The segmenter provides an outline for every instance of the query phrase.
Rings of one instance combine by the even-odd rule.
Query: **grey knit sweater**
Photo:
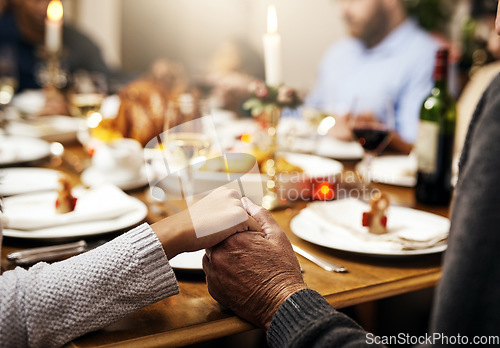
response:
[[[0,278],[0,347],[57,347],[83,334],[103,327],[138,309],[178,293],[178,284],[161,245],[155,234],[147,224],[143,224],[98,248],[64,261],[52,264],[40,263],[27,270],[20,268],[6,272]]]
[[[500,334],[500,159],[500,75],[498,75],[489,86],[478,105],[470,125],[461,158],[459,179],[456,189],[456,198],[453,205],[448,247],[444,258],[442,279],[436,290],[430,329],[430,335],[441,335],[440,339],[430,342],[435,346],[444,346],[447,341],[444,337],[463,336],[471,345],[476,337],[496,339]],[[273,318],[267,334],[268,343],[272,347],[355,347],[368,345],[367,333],[354,322],[340,312],[335,311],[321,295],[311,290],[304,290],[294,294],[282,304]]]

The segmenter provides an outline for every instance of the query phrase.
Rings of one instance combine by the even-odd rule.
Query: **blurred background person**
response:
[[[435,55],[438,45],[437,41],[429,34],[419,27],[415,21],[409,18],[403,0],[339,0],[340,9],[350,37],[340,41],[331,46],[324,56],[318,71],[316,84],[306,99],[306,106],[332,113],[337,116],[337,122],[332,131],[333,135],[341,139],[349,140],[353,137],[345,115],[354,112],[372,115],[374,122],[384,117],[383,112],[389,102],[393,105],[396,123],[395,127],[396,133],[392,140],[391,145],[394,150],[408,153],[417,137],[419,116],[422,101],[429,93],[433,86],[432,77]]]
[[[205,86],[209,89],[216,103],[217,107],[234,112],[239,115],[248,115],[248,111],[242,109],[242,105],[246,99],[250,97],[249,85],[257,79],[264,80],[264,65],[262,60],[253,47],[245,40],[241,38],[236,38],[225,42],[217,48],[208,63],[205,76],[198,81],[198,85]]]
[[[43,62],[43,54],[42,49],[45,36],[45,23],[48,5],[51,0],[3,0],[7,2],[6,8],[0,16],[0,46],[11,46],[15,53],[18,70],[18,91],[42,87],[37,77],[38,70]],[[88,71],[104,73],[109,76],[110,72],[102,57],[100,48],[87,36],[73,27],[63,24],[63,64],[69,73],[82,69]]]

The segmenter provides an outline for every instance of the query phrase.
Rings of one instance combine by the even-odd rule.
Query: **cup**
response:
[[[143,163],[143,150],[141,145],[137,140],[126,138],[116,140],[109,143],[103,143],[96,147],[95,152],[92,158],[92,167],[105,176],[114,182],[123,182],[136,179],[140,176]]]

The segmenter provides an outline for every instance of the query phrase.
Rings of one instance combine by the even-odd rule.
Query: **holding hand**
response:
[[[262,230],[235,234],[216,246],[208,250],[203,259],[203,268],[206,274],[208,289],[214,299],[240,316],[256,325],[267,329],[279,306],[292,294],[307,287],[302,278],[299,263],[285,234],[268,211],[254,204],[246,198],[242,198],[247,211],[257,222]]]
[[[168,258],[171,259],[179,253],[200,250],[214,246],[233,234],[238,232],[249,231],[261,231],[260,225],[251,217],[247,213],[241,201],[241,195],[235,190],[229,189],[225,187],[220,187],[185,210],[175,215],[166,218],[150,226],[156,234],[162,244]],[[195,230],[195,225],[202,224],[205,231],[212,231],[212,233],[199,238]]]

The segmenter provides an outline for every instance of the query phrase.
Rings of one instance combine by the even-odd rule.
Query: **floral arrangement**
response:
[[[295,89],[289,87],[284,85],[281,85],[277,87],[267,85],[258,79],[250,84],[249,89],[251,96],[243,105],[243,108],[251,111],[252,116],[256,117],[260,116],[263,112],[268,112],[275,108],[297,108],[302,102],[298,96]]]

